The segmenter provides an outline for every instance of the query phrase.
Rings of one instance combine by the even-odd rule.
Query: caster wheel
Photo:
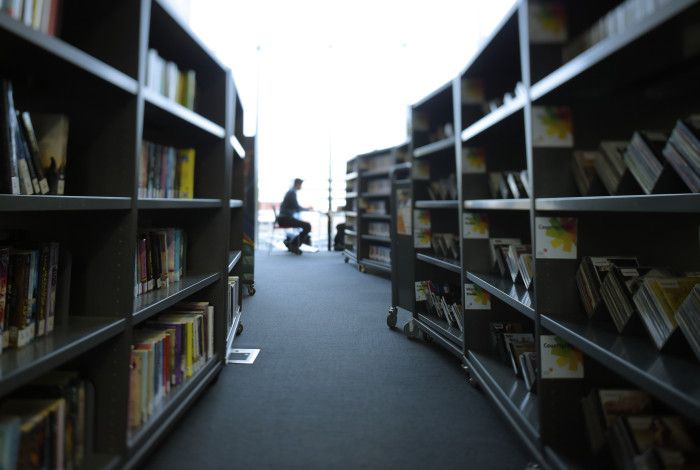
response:
[[[470,375],[469,377],[468,375],[467,381],[474,389],[479,390],[480,388],[478,381],[473,377]]]
[[[240,336],[242,333],[244,328],[242,323],[240,323],[237,325],[236,332],[236,336]]]
[[[347,264],[349,262],[349,258],[345,257],[347,258],[344,258],[344,262]]]
[[[428,344],[429,344],[433,343],[433,339],[431,335],[425,334],[424,337],[424,341]]]
[[[410,321],[404,325],[404,332],[407,337],[407,338],[412,340],[417,338],[419,335],[419,331],[414,322],[412,320]]]
[[[253,286],[249,286],[247,289],[248,295],[251,296],[255,295],[256,291],[256,290]]]
[[[366,269],[364,265],[359,265],[358,268],[360,272],[365,273],[366,271]]]
[[[397,321],[397,309],[394,307],[390,307],[389,312],[386,319],[387,325],[391,330],[395,329]]]

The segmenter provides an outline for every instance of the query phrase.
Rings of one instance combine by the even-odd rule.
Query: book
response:
[[[535,351],[528,351],[520,354],[518,359],[519,359],[520,370],[527,389],[532,391],[535,387],[538,374],[537,361],[537,357]]]
[[[595,161],[602,157],[599,151],[582,151],[575,151],[572,160],[572,171],[579,194],[583,196],[588,195],[593,181],[596,175]]]
[[[509,245],[507,254],[506,258],[506,262],[510,275],[512,281],[516,282],[520,273],[519,266],[519,259],[522,254],[530,254],[531,250],[531,245],[516,245],[512,244],[514,245]]]
[[[520,354],[530,352],[535,352],[535,347],[534,336],[530,333],[503,333],[503,339],[509,361],[512,367],[514,372],[517,376],[522,377],[522,372],[519,359]]]
[[[579,265],[576,275],[576,282],[585,312],[589,318],[605,307],[600,294],[603,280],[614,264],[620,268],[635,268],[639,266],[636,258],[632,257],[617,256],[607,257],[597,257],[585,256]]]
[[[675,318],[678,325],[699,361],[700,361],[700,285],[696,284],[690,293],[679,307],[675,313]]]
[[[504,335],[506,333],[523,333],[524,329],[523,325],[521,323],[507,322],[491,322],[489,325],[489,348],[490,352],[501,359],[505,363],[509,363],[509,354],[506,345]]]
[[[2,89],[2,95],[0,103],[0,129],[1,135],[0,146],[0,193],[17,195],[21,194],[18,155],[18,149],[17,136],[14,131],[15,113],[13,93],[13,88],[11,82],[3,79],[1,83]]]
[[[42,170],[49,184],[49,194],[60,195],[65,194],[65,175],[67,160],[67,151],[69,132],[69,120],[67,116],[60,114],[43,114],[33,113],[31,116],[36,134]]]
[[[678,120],[669,138],[669,142],[680,154],[696,175],[700,175],[700,115],[695,114],[683,119]]]
[[[663,169],[664,158],[662,152],[669,136],[666,133],[658,131],[637,131],[634,134],[624,155],[624,159],[630,171],[642,188],[646,194],[651,194],[657,181]]]
[[[540,335],[541,378],[546,379],[563,379],[584,378],[584,370],[583,357],[582,353],[560,338],[555,335]]]
[[[38,142],[29,112],[24,111],[20,115],[20,120],[24,138],[27,145],[33,167],[36,174],[38,186],[38,191],[34,190],[37,194],[48,194],[50,190],[47,178],[44,173],[41,161]]]
[[[677,325],[675,313],[694,288],[700,281],[700,277],[662,277],[653,272],[644,276],[639,289],[633,296],[633,300],[648,331],[657,348],[661,349],[676,329]]]
[[[582,405],[585,424],[591,450],[596,454],[602,450],[606,443],[606,436],[608,428],[612,426],[617,418],[621,416],[629,416],[652,413],[652,403],[650,395],[643,391],[632,389],[592,389],[590,393],[582,399]]]
[[[664,148],[662,152],[666,160],[673,168],[690,190],[695,193],[700,192],[700,175],[694,171],[687,161],[679,152],[671,141],[669,141]]]
[[[533,279],[534,275],[534,259],[531,253],[521,253],[518,259],[518,267],[519,273],[525,285],[526,289],[529,289]]]
[[[491,261],[492,266],[495,265],[502,276],[505,276],[508,271],[508,268],[505,254],[507,254],[508,247],[511,245],[522,245],[520,238],[489,238],[489,242]]]
[[[600,178],[608,193],[612,195],[617,195],[620,188],[620,184],[623,176],[628,169],[624,160],[624,155],[629,144],[629,141],[602,141],[600,145],[600,151],[594,162],[594,166],[597,174]]]
[[[195,149],[184,149],[177,152],[177,163],[179,178],[178,176],[179,186],[177,192],[180,198],[188,198],[190,199],[194,197],[194,184],[195,162]]]

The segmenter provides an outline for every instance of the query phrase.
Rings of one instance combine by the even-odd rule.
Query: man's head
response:
[[[302,186],[303,180],[299,178],[296,178],[294,181],[294,189],[296,190],[300,190]]]

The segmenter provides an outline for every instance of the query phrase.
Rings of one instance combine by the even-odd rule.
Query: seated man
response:
[[[303,230],[299,234],[290,241],[284,241],[290,251],[296,254],[301,254],[300,244],[308,240],[308,235],[311,229],[311,225],[307,222],[297,219],[296,214],[301,211],[305,211],[312,210],[312,208],[304,208],[299,205],[296,192],[302,188],[303,179],[295,178],[293,187],[288,190],[280,206],[277,222],[280,227],[300,228]]]

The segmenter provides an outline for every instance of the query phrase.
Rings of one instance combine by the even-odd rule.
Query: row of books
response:
[[[427,188],[428,194],[431,200],[457,200],[457,184],[455,174],[450,174],[448,177],[437,180],[430,181],[430,182]]]
[[[490,322],[489,327],[490,347],[491,353],[498,357],[506,365],[512,368],[514,374],[519,377],[522,378],[528,390],[534,390],[537,376],[537,364],[535,350],[535,342],[533,334],[525,331],[526,327],[520,323],[510,322]]]
[[[139,166],[138,194],[140,198],[179,198],[190,199],[194,197],[195,149],[180,149],[144,141],[142,145]]]
[[[522,170],[518,171],[490,172],[488,176],[489,180],[489,187],[492,199],[513,199],[528,198],[530,193],[529,179],[527,170]]]
[[[368,233],[369,235],[389,237],[390,235],[390,224],[386,222],[368,222]]]
[[[698,319],[700,313],[698,297],[700,293],[700,277],[695,273],[680,275],[675,274],[667,268],[640,266],[636,257],[615,256],[611,257],[587,257],[583,258],[576,275],[576,281],[584,309],[589,318],[600,315],[607,316],[612,320],[618,332],[622,333],[633,318],[638,314],[656,347],[662,349],[679,327],[700,360],[700,331]]]
[[[58,282],[59,247],[57,243],[47,243],[37,246],[30,246],[26,248],[0,247],[0,333],[0,349],[24,347],[35,338],[50,333],[54,329],[56,309],[56,297]]]
[[[18,195],[49,194],[64,195],[65,172],[67,153],[69,122],[65,115],[22,112],[15,110],[13,84],[8,80],[2,80],[2,95],[0,99],[0,193]]]
[[[602,17],[570,43],[562,48],[562,57],[565,63],[600,42],[610,37],[622,34],[655,14],[662,7],[673,0],[626,0]]]
[[[60,4],[60,0],[0,0],[0,11],[23,23],[27,26],[48,35],[55,36],[59,26]]]
[[[440,283],[432,281],[423,281],[419,288],[423,291],[417,296],[416,301],[425,300],[426,304],[427,313],[445,320],[450,327],[459,329],[462,333],[464,331],[463,310],[460,297],[460,290],[454,286],[447,283]]]
[[[361,160],[360,166],[360,170],[367,171],[388,171],[395,162],[396,157],[390,153],[385,155],[380,155],[365,159]]]
[[[379,245],[370,244],[368,250],[368,255],[369,259],[377,261],[388,264],[392,263],[391,262],[391,251],[390,247]]]
[[[689,189],[693,192],[700,192],[700,115],[693,115],[686,119],[678,120],[671,134],[661,131],[636,131],[630,141],[602,141],[598,151],[575,151],[572,163],[572,170],[579,192],[583,195],[596,195],[606,191],[609,195],[669,192],[683,192]],[[681,179],[676,183],[667,183],[665,187],[658,187],[665,170],[672,179]],[[596,178],[601,182],[602,186],[598,184]]]
[[[590,447],[594,455],[599,455],[607,449],[617,469],[644,468],[696,468],[698,461],[698,447],[685,423],[679,416],[656,411],[650,395],[640,390],[632,389],[593,389],[581,402],[584,420]]]
[[[460,260],[459,245],[459,235],[452,233],[439,233],[431,232],[431,243],[433,251],[437,256],[456,260]]]
[[[0,406],[0,469],[79,469],[92,450],[95,394],[93,384],[75,371],[56,370],[48,373],[4,400]]]
[[[380,199],[378,200],[362,200],[361,205],[365,212],[369,214],[382,215],[387,215],[387,201]]]
[[[158,229],[146,230],[140,233],[137,242],[137,257],[135,265],[136,277],[135,296],[154,290],[165,288],[174,283],[179,281],[186,272],[186,251],[187,241],[185,231],[175,228]]]
[[[190,69],[184,70],[180,70],[177,64],[171,61],[167,61],[159,55],[155,49],[149,49],[147,59],[146,86],[189,109],[194,110],[195,102],[196,80],[196,75],[195,71]]]
[[[195,375],[214,356],[214,307],[207,302],[181,302],[169,310],[148,321],[134,332],[134,339],[131,349],[129,395],[128,407],[129,413],[129,429],[131,433],[144,424],[173,389]]]
[[[372,179],[367,182],[367,192],[370,193],[381,193],[381,194],[390,192],[391,188],[390,180],[385,178],[380,178],[378,179]]]
[[[492,264],[496,266],[501,276],[508,278],[515,283],[520,279],[528,290],[532,284],[534,272],[534,261],[530,244],[523,244],[519,238],[490,238],[489,241]]]

